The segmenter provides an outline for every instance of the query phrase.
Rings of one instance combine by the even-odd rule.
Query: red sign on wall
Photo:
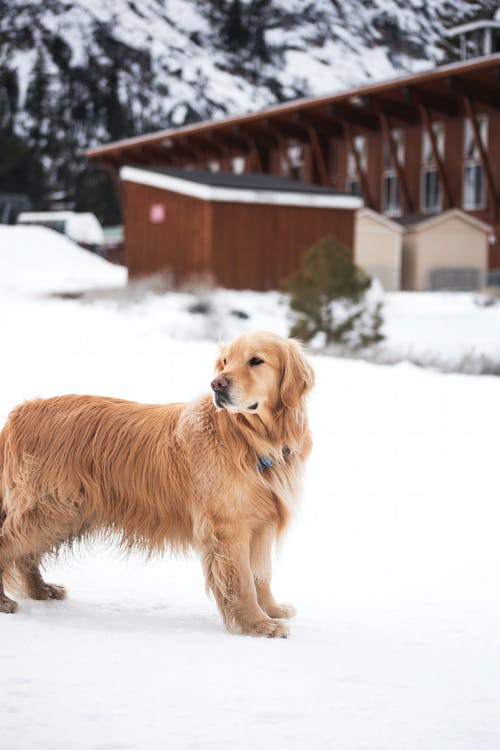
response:
[[[163,223],[165,220],[165,208],[164,204],[155,203],[150,205],[150,209],[149,213],[150,223],[156,224],[159,223]]]

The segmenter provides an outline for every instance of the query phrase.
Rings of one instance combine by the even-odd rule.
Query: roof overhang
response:
[[[379,112],[388,113],[396,120],[400,117],[407,121],[418,119],[420,102],[439,111],[460,111],[464,92],[482,102],[488,101],[491,106],[499,106],[497,71],[500,67],[500,53],[435,68],[422,73],[401,77],[324,96],[303,98],[270,107],[256,112],[209,121],[205,121],[122,140],[90,149],[86,153],[87,158],[117,167],[132,163],[139,165],[163,163],[171,163],[172,153],[182,157],[182,163],[188,163],[190,158],[196,162],[198,150],[220,152],[220,139],[224,141],[225,154],[232,143],[241,144],[233,148],[235,152],[242,153],[241,143],[248,152],[251,142],[263,139],[272,140],[277,135],[286,135],[301,131],[307,140],[309,125],[316,123],[333,133],[336,126],[341,134],[344,120],[351,122],[356,128],[380,129]]]
[[[201,184],[190,180],[133,167],[126,166],[120,169],[120,177],[125,182],[131,182],[181,194],[206,201],[305,207],[344,209],[356,210],[363,206],[363,200],[356,196],[332,194],[333,195],[300,192],[265,190],[255,190],[243,188],[235,188],[223,187]]]

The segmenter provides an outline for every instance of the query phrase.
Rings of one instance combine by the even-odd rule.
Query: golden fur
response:
[[[212,386],[215,394],[187,404],[147,405],[105,397],[70,395],[30,401],[14,408],[0,436],[0,612],[14,612],[17,606],[4,592],[2,581],[17,581],[27,595],[35,599],[64,598],[64,588],[44,583],[39,568],[42,557],[75,540],[106,534],[117,539],[124,548],[138,547],[152,554],[168,548],[181,551],[193,546],[202,559],[208,589],[214,596],[227,627],[248,634],[287,637],[287,628],[279,619],[293,615],[293,608],[276,604],[270,589],[272,544],[288,523],[295,502],[301,470],[312,447],[304,399],[313,384],[313,372],[296,342],[268,333],[244,334],[221,349]],[[223,388],[228,401],[219,409],[214,402]]]

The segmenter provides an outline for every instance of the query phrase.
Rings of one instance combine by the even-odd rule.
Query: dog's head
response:
[[[255,332],[242,334],[230,343],[223,345],[216,363],[216,375],[211,384],[213,392],[213,399],[216,406],[232,412],[261,415],[283,408],[295,408],[314,384],[314,374],[298,343],[269,332]]]

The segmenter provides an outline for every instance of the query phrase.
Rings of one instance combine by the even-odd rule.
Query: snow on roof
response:
[[[267,175],[255,174],[214,173],[200,170],[138,168],[125,166],[119,171],[123,181],[133,182],[179,193],[207,201],[315,207],[357,209],[363,205],[362,199],[357,196],[337,192],[331,189]]]

